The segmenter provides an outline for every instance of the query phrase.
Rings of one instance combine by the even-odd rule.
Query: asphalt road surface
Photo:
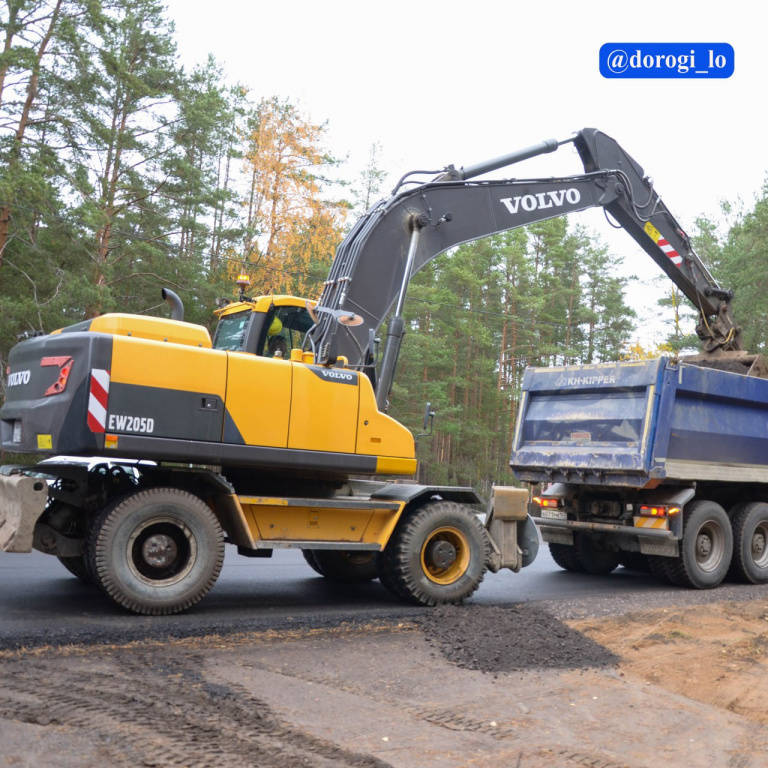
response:
[[[228,547],[224,568],[216,585],[205,599],[184,614],[165,617],[143,617],[124,612],[95,586],[81,583],[53,557],[35,552],[28,554],[0,554],[0,649],[76,643],[116,643],[151,637],[178,637],[219,634],[255,630],[335,626],[342,622],[367,622],[414,618],[425,610],[398,602],[377,581],[362,585],[341,585],[328,582],[311,571],[298,550],[276,550],[272,559],[244,558]],[[545,602],[563,617],[578,615],[578,606],[589,603],[589,613],[599,613],[600,602],[615,604],[617,600],[653,604],[660,601],[713,602],[717,600],[748,599],[768,595],[768,587],[728,585],[704,593],[664,586],[649,576],[622,568],[604,577],[567,573],[554,564],[545,545],[541,547],[535,563],[516,574],[507,570],[487,576],[471,602],[488,605],[509,606],[524,602]]]

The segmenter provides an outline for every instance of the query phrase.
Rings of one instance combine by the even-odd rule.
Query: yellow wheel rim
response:
[[[437,584],[446,585],[454,583],[466,573],[470,559],[469,543],[464,533],[453,527],[446,526],[438,528],[431,532],[425,540],[421,550],[421,564],[424,572],[430,580]]]

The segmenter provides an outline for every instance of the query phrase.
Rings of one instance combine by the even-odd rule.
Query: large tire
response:
[[[670,585],[675,584],[670,573],[670,565],[676,562],[675,558],[653,555],[648,555],[648,562],[650,573],[662,583]]]
[[[756,584],[768,584],[768,503],[754,502],[739,506],[731,516],[734,543],[732,560],[729,575],[742,582]]]
[[[648,560],[648,556],[639,552],[629,552],[625,551],[620,553],[619,554],[619,562],[621,566],[629,570],[633,570],[643,573],[650,573],[650,566]]]
[[[606,551],[596,547],[592,535],[577,532],[574,537],[574,556],[585,573],[596,575],[603,575],[611,573],[619,566],[620,557],[618,552]]]
[[[210,508],[199,498],[187,492],[172,488],[157,488],[137,492],[106,508],[95,521],[90,532],[86,553],[90,570],[96,580],[112,599],[124,608],[139,614],[158,615],[178,613],[194,605],[210,591],[219,575],[224,560],[224,541],[221,526]]]
[[[719,585],[727,574],[731,563],[733,544],[733,535],[730,521],[724,509],[716,503],[708,500],[698,500],[687,505],[684,511],[683,530],[680,556],[670,561],[668,568],[671,581],[678,585],[696,589],[710,589]]]
[[[92,584],[94,581],[90,573],[87,565],[84,556],[56,556],[60,563],[72,574],[85,583]]]
[[[318,572],[328,580],[340,583],[364,583],[372,581],[378,577],[376,565],[376,552],[368,551],[320,550],[313,550],[313,556]]]
[[[378,577],[380,582],[391,595],[400,600],[408,600],[408,594],[402,591],[394,577],[393,562],[393,558],[394,546],[387,546],[384,550],[378,553],[375,560]]]
[[[583,565],[576,555],[575,546],[553,543],[549,543],[548,545],[553,561],[561,568],[569,572],[586,573]]]
[[[400,521],[387,547],[393,549],[389,552],[387,574],[396,592],[410,603],[427,606],[461,603],[477,590],[485,574],[489,558],[490,547],[486,531],[474,513],[458,504],[447,501],[433,501],[415,509]]]
[[[306,562],[315,572],[321,576],[325,575],[319,565],[315,556],[315,550],[306,549],[302,549],[302,554]]]

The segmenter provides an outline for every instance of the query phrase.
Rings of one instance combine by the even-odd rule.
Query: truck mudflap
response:
[[[0,551],[24,553],[31,553],[35,525],[45,509],[48,498],[48,484],[44,479],[18,474],[12,475],[0,475]]]

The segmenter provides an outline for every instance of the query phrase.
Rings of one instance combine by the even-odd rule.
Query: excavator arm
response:
[[[456,170],[452,165],[440,172],[419,171],[415,174],[439,174],[432,180],[405,188],[405,176],[390,195],[364,214],[338,248],[317,307],[317,322],[309,335],[318,363],[332,364],[343,355],[353,367],[371,366],[373,335],[392,309],[376,390],[379,408],[384,411],[404,330],[402,310],[407,287],[413,276],[436,256],[459,244],[569,213],[600,206],[637,241],[698,309],[701,317],[697,329],[708,355],[741,349],[740,335],[730,312],[731,292],[722,290],[691,247],[690,240],[664,204],[640,166],[612,138],[590,127],[563,141],[550,140],[487,162]],[[585,174],[539,179],[476,180],[480,176],[540,154],[552,152],[573,141],[584,166]]]

